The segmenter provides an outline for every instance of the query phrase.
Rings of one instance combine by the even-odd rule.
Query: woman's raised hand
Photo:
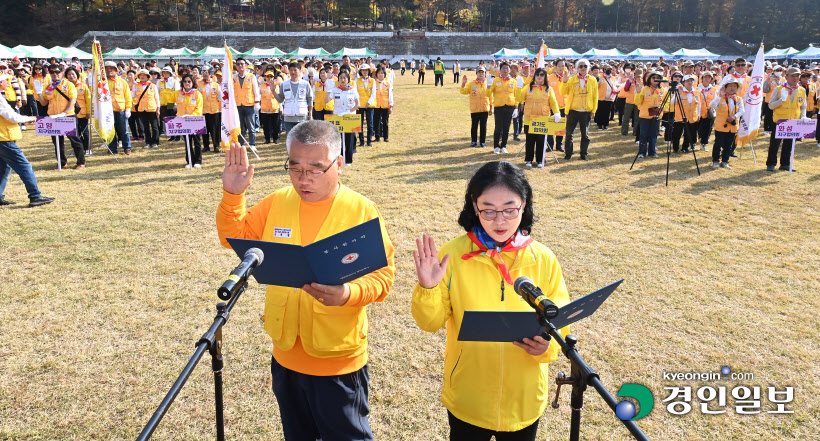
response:
[[[424,233],[421,238],[416,238],[417,250],[413,250],[413,256],[419,283],[423,288],[432,289],[440,283],[444,276],[446,268],[450,258],[449,254],[445,255],[441,261],[439,261],[437,248],[432,237]]]

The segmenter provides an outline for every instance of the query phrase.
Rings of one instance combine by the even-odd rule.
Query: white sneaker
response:
[[[183,167],[186,169],[190,169],[193,167],[189,164],[187,164]]]
[[[638,157],[639,158],[643,158],[646,156],[643,154],[638,154],[637,158]]]
[[[706,144],[702,144],[701,149],[703,150],[701,151],[707,152],[709,151]]]
[[[539,169],[543,169],[544,167],[544,163],[539,163],[538,166]]]
[[[159,148],[159,145],[158,144],[154,144],[150,147],[153,149],[155,149]]]
[[[499,148],[494,148],[494,149],[493,153],[495,154],[499,154],[501,153],[501,149]]]
[[[118,144],[117,142],[118,148],[122,148],[122,142],[118,142]]]
[[[501,153],[506,154],[508,153],[508,150],[506,148],[502,148],[501,151]]]
[[[729,162],[721,162],[719,166],[720,166],[720,168],[728,169],[732,169],[731,168],[728,163]]]
[[[24,125],[22,125],[21,128],[22,131],[27,131],[27,127]]]
[[[820,147],[820,143],[818,143],[817,146]]]
[[[199,169],[201,168],[201,164],[194,164],[193,167]]]
[[[143,149],[149,149],[151,148],[151,144],[145,144],[143,147]]]
[[[771,134],[771,132],[767,131],[765,131],[762,133],[766,136],[772,135]]]
[[[530,162],[525,162],[525,167],[528,168],[532,168],[532,163]]]
[[[720,163],[718,162],[713,162],[712,167],[712,168],[716,169],[720,167]]]

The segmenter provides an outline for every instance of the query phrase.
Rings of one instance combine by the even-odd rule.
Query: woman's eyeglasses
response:
[[[523,207],[525,203],[522,203],[520,207],[514,208],[510,208],[502,210],[477,210],[480,216],[484,219],[490,221],[496,219],[498,212],[502,214],[503,218],[510,220],[516,218]]]

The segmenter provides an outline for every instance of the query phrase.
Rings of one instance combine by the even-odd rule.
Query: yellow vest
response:
[[[202,95],[204,103],[203,106],[203,114],[213,114],[221,112],[220,84],[213,80],[210,82],[210,91],[207,84],[203,82],[202,86],[198,89]]]
[[[777,108],[773,110],[773,120],[776,122],[781,119],[796,119],[800,118],[801,113],[800,109],[804,103],[806,99],[805,89],[798,84],[797,92],[783,103]],[[778,86],[775,90],[773,94],[774,97],[779,97],[784,86]]]
[[[649,109],[655,107],[660,107],[663,99],[663,90],[660,88],[654,89],[649,86],[644,86],[639,93],[635,95],[634,104],[638,106],[640,112],[639,114],[639,118],[649,119],[654,117],[649,114]]]
[[[565,102],[565,110],[567,114],[572,110],[595,113],[597,109],[597,98],[598,84],[594,77],[587,75],[586,80],[585,89],[581,89],[580,82],[580,78],[576,75],[572,75],[565,84],[562,80],[560,88],[560,93],[565,95],[567,98]]]
[[[314,84],[314,103],[313,108],[317,111],[332,111],[334,108],[334,101],[332,100],[329,102],[325,102],[327,94],[331,93],[325,89],[329,86],[325,82],[317,81]]]
[[[359,96],[360,103],[360,107],[367,107],[367,103],[371,96],[372,90],[375,80],[369,77],[367,77],[366,81],[359,77],[356,81],[356,85]]]
[[[464,95],[469,95],[469,108],[471,113],[488,112],[492,104],[492,95],[487,93],[487,84],[486,80],[479,83],[476,79],[467,83],[460,89],[460,93]]]
[[[734,125],[727,122],[727,119],[729,115],[729,110],[728,101],[730,98],[724,96],[716,110],[716,114],[714,128],[715,131],[735,133],[738,131],[738,124],[736,119]],[[734,101],[734,113],[737,113],[741,100],[737,95],[735,95],[730,99]]]
[[[524,124],[528,126],[533,118],[551,115],[553,113],[559,113],[559,107],[554,93],[551,87],[545,84],[543,90],[537,86],[533,86],[531,91],[529,85],[517,90],[518,101],[526,104],[524,107]]]
[[[255,98],[253,88],[253,84],[256,80],[255,76],[247,71],[241,86],[240,83],[238,74],[235,74],[233,81],[236,104],[238,106],[255,106]]]
[[[359,355],[366,352],[368,328],[365,306],[325,306],[300,289],[296,288],[268,285],[264,313],[264,327],[277,348],[287,352],[292,349],[298,336],[305,352],[310,356],[324,358]],[[290,186],[279,190],[270,195],[273,199],[261,240],[302,246],[299,216],[301,199],[294,188]],[[341,184],[327,217],[313,242],[315,242],[380,216],[374,203]],[[274,228],[291,229],[290,237],[274,237]],[[382,234],[386,249],[391,249],[392,245],[382,221]],[[386,292],[376,301],[381,301],[386,296]],[[388,265],[393,266],[392,259],[388,258]]]
[[[70,98],[77,98],[77,92],[74,84],[63,78],[54,90],[49,91],[48,88],[44,89],[44,95],[48,103],[48,115],[50,116],[60,114],[65,110]],[[72,106],[66,114],[66,116],[70,116],[74,115],[74,107]],[[67,97],[63,97],[56,89],[58,89]]]
[[[156,103],[155,89],[155,85],[149,81],[147,87],[145,87],[139,82],[135,83],[134,107],[136,112],[156,112],[160,103]]]
[[[280,104],[277,100],[275,96],[278,88],[278,84],[274,84],[273,88],[267,83],[263,83],[260,90],[261,98],[261,111],[267,113],[274,113],[278,112],[280,108]]]
[[[192,89],[191,93],[186,93],[182,90],[178,91],[177,104],[177,115],[202,116],[203,100],[201,93],[196,89]]]
[[[380,82],[376,81],[376,93],[375,108],[387,109],[391,107],[389,103],[389,96],[391,84],[387,80]]]
[[[75,86],[77,94],[77,102],[80,107],[80,111],[77,115],[78,118],[88,118],[89,114],[89,107],[91,98],[90,93],[89,87],[86,83],[79,79],[78,82]]]
[[[500,77],[495,77],[488,91],[493,95],[493,103],[495,107],[506,106],[512,106],[516,105],[515,93],[515,89],[517,86],[517,80],[511,77],[510,77],[505,80]]]
[[[547,82],[551,88],[552,88],[559,106],[561,108],[565,107],[565,96],[560,91],[562,80],[557,74],[553,73],[547,77]],[[567,75],[566,71],[564,74]]]
[[[0,141],[5,142],[16,141],[22,139],[22,132],[19,124],[10,121],[4,118],[0,117]]]
[[[712,86],[709,90],[704,89],[700,90],[701,96],[702,96],[701,103],[701,118],[706,118],[708,115],[709,106],[712,101],[717,97],[718,93],[718,86]]]
[[[169,78],[171,84],[166,84],[166,80],[162,79],[158,83],[160,98],[160,105],[164,107],[175,102],[177,97],[176,80],[172,78]]]
[[[696,122],[700,119],[699,112],[701,97],[699,92],[697,89],[693,89],[694,96],[691,104],[689,103],[688,96],[683,88],[679,88],[679,90],[681,101],[674,104],[672,111],[675,115],[675,122],[682,122],[684,113],[689,124]],[[683,113],[679,112],[682,105]]]
[[[129,86],[126,81],[119,77],[114,80],[108,80],[109,89],[112,96],[113,111],[117,112],[121,112],[128,110],[132,107],[132,99]]]
[[[17,101],[17,98],[15,90],[12,84],[10,79],[6,88],[6,100],[13,103]]]

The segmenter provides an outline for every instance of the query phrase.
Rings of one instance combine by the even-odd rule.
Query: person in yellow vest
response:
[[[663,90],[660,86],[663,76],[663,71],[648,71],[644,78],[643,86],[639,93],[635,95],[634,104],[639,108],[639,125],[640,131],[639,152],[638,157],[642,158],[648,155],[654,158],[658,158],[656,150],[656,145],[660,122],[661,107],[664,95]]]
[[[577,76],[572,72],[563,78],[559,93],[566,95],[566,127],[565,160],[570,160],[574,152],[573,147],[573,133],[578,126],[581,134],[580,155],[582,160],[588,160],[588,150],[590,142],[588,131],[592,117],[597,110],[598,85],[596,80],[588,74],[590,65],[588,60],[582,59],[576,62]]]
[[[203,114],[205,117],[207,134],[202,135],[203,151],[211,151],[210,144],[213,143],[214,149],[214,153],[220,153],[221,133],[221,84],[216,80],[213,67],[207,64],[202,67],[202,84],[199,90],[203,99]]]
[[[31,67],[27,65],[23,65],[18,71],[19,73],[18,77],[22,82],[22,84],[25,88],[26,100],[26,104],[23,109],[25,114],[31,116],[38,116],[38,104],[35,98],[31,79],[32,77],[30,73]]]
[[[444,77],[445,69],[444,64],[440,57],[437,58],[433,65],[434,71],[434,76],[435,82],[434,87],[439,85],[440,83],[442,88],[444,84]]]
[[[417,81],[417,85],[419,84],[423,85],[424,83],[426,68],[426,62],[424,59],[420,59],[419,62],[419,76]]]
[[[546,70],[542,68],[537,68],[534,73],[533,79],[528,86],[516,90],[518,102],[524,104],[523,120],[526,143],[525,147],[525,167],[532,168],[534,158],[540,168],[544,168],[544,155],[546,148],[545,135],[530,133],[531,121],[535,118],[554,115],[556,122],[561,122],[560,109],[553,90],[546,81]]]
[[[492,96],[492,103],[494,107],[489,114],[494,116],[495,127],[493,138],[494,154],[508,153],[507,148],[510,127],[513,118],[513,114],[517,107],[517,103],[515,97],[515,90],[518,81],[510,76],[511,66],[506,62],[502,62],[500,68],[500,75],[494,78],[487,90],[487,94]]]
[[[160,128],[160,132],[164,134],[165,132],[164,118],[176,116],[176,104],[177,92],[180,88],[179,83],[173,76],[174,72],[171,67],[167,66],[161,70],[161,78],[159,81],[158,87],[160,98]],[[169,138],[169,142],[179,141],[180,137],[174,136]]]
[[[79,107],[79,112],[77,112],[77,136],[80,138],[85,157],[89,155],[90,147],[90,139],[89,120],[91,99],[90,88],[86,82],[81,79],[77,68],[73,67],[69,67],[65,72],[66,79],[74,85],[77,93],[77,98],[76,102]]]
[[[560,93],[561,85],[564,76],[569,74],[566,68],[566,61],[562,59],[557,59],[552,71],[548,76],[547,81],[555,96],[559,106],[561,116],[565,118],[565,95]],[[547,137],[548,148],[557,150],[555,151],[563,152],[563,136],[553,135]]]
[[[319,72],[319,80],[314,82],[314,94],[313,119],[318,120],[324,120],[324,116],[333,113],[333,101],[326,101],[325,99],[328,93],[335,88],[335,81],[327,76],[330,74],[328,69],[323,68]]]
[[[742,82],[734,77],[730,76],[719,89],[718,95],[710,104],[710,108],[715,111],[715,141],[712,152],[713,168],[731,168],[728,162],[731,155],[738,128],[737,121],[744,112],[743,100],[737,94]]]
[[[700,80],[700,85],[698,89],[701,95],[701,107],[700,114],[701,118],[698,124],[698,138],[701,145],[701,151],[708,152],[707,144],[709,143],[710,135],[714,126],[714,116],[709,107],[710,104],[718,94],[718,88],[715,84],[713,72],[707,70],[702,73]]]
[[[405,74],[406,68],[406,64],[405,59],[401,59],[400,62],[400,72],[402,76]]]
[[[6,100],[0,99],[0,207],[12,205],[16,203],[5,198],[5,190],[11,171],[15,172],[21,179],[26,189],[30,201],[29,206],[35,206],[47,204],[53,202],[54,198],[43,196],[39,188],[33,168],[23,152],[16,143],[23,136],[19,125],[36,121],[36,117],[20,115],[16,109],[12,108]],[[0,71],[0,91],[8,87],[12,76]]]
[[[358,136],[359,144],[364,146],[364,122],[367,121],[367,140],[366,145],[371,147],[374,134],[373,125],[373,118],[374,112],[376,80],[370,77],[370,66],[365,63],[358,68],[359,76],[354,83],[359,96],[360,106],[356,113],[360,114],[362,131]]]
[[[493,95],[487,92],[486,71],[484,65],[479,65],[476,70],[476,79],[468,83],[467,75],[463,76],[460,92],[463,95],[469,95],[469,109],[471,113],[471,142],[470,147],[479,147],[478,141],[481,147],[486,147],[486,128],[488,117],[492,110],[493,100]]]
[[[53,63],[49,68],[51,83],[45,88],[41,97],[40,103],[47,108],[48,116],[55,118],[70,117],[76,115],[75,106],[77,98],[77,91],[75,85],[70,81],[64,78],[62,67]],[[85,169],[85,150],[83,146],[82,141],[79,136],[67,136],[76,157],[76,162],[75,169]],[[65,154],[65,136],[52,136],[52,142],[59,150],[60,167],[63,168],[67,165],[67,158]]]
[[[767,71],[767,76],[763,83],[764,103],[761,110],[764,120],[764,135],[770,135],[775,129],[775,122],[773,119],[773,110],[767,105],[770,101],[773,90],[780,85],[783,79],[783,74],[786,69],[782,66],[777,65],[772,67],[771,72]]]
[[[671,142],[672,135],[671,137],[674,121],[674,113],[669,105],[671,101],[667,99],[667,104],[662,110],[662,115],[661,119],[662,123],[660,130],[664,132],[664,141]],[[671,80],[670,82],[664,83],[661,86],[665,95],[669,89],[669,85],[673,81],[679,84],[682,82],[683,76],[682,72],[678,71],[673,71],[671,76],[665,79]]]
[[[696,145],[697,129],[700,118],[701,102],[701,96],[699,90],[694,86],[697,79],[692,73],[684,76],[681,84],[678,89],[680,100],[673,94],[670,99],[670,107],[674,114],[674,122],[671,135],[671,139],[673,151],[677,153],[679,150],[685,153],[696,150]],[[680,144],[681,134],[684,138],[683,146]]]
[[[454,84],[458,84],[460,75],[460,64],[459,60],[455,60],[452,70],[453,70],[454,78]]]
[[[592,75],[598,83],[597,97],[598,101],[597,108],[594,119],[598,130],[607,130],[609,124],[613,106],[618,93],[615,80],[612,74],[612,68],[605,64],[596,73],[594,65]]]
[[[240,57],[235,60],[236,73],[234,74],[233,83],[235,98],[240,121],[241,133],[245,138],[252,149],[255,149],[256,143],[256,135],[254,121],[254,116],[261,108],[261,97],[259,89],[259,85],[254,75],[246,69],[248,64],[245,59]]]
[[[772,97],[769,106],[773,111],[773,118],[775,122],[784,119],[802,119],[806,118],[807,101],[806,90],[799,85],[800,69],[795,67],[790,67],[785,73],[786,84],[776,87],[772,93]],[[795,139],[776,139],[776,129],[771,135],[766,165],[768,171],[774,172],[777,164],[777,152],[781,149],[779,170],[788,170],[795,171],[791,166],[791,157],[795,142]]]
[[[177,117],[202,116],[204,101],[202,95],[195,86],[195,78],[190,74],[185,74],[181,80],[182,89],[178,91],[177,104]],[[185,135],[186,151],[186,169],[195,168],[201,168],[202,159],[200,137],[196,135]],[[191,151],[190,157],[189,150]]]
[[[375,87],[374,116],[373,120],[375,140],[378,143],[383,136],[384,142],[389,142],[388,138],[389,134],[389,118],[392,113],[392,109],[394,104],[393,89],[393,84],[386,79],[386,72],[384,67],[379,67],[376,71],[376,83]]]
[[[272,388],[279,406],[284,438],[289,440],[334,439],[344,432],[346,439],[372,440],[373,436],[367,416],[369,412],[368,338],[367,305],[384,300],[390,292],[395,276],[394,249],[382,218],[381,234],[388,265],[342,285],[306,284],[300,288],[268,285],[263,320],[265,329],[273,343],[271,364]],[[305,121],[295,126],[287,136],[288,158],[285,167],[293,184],[273,192],[251,208],[246,210],[246,192],[254,175],[254,165],[249,164],[246,147],[235,144],[226,152],[222,198],[216,213],[216,225],[221,245],[230,247],[226,237],[268,241],[304,246],[381,216],[373,202],[339,182],[343,171],[340,133],[333,124],[323,121]]]
[[[136,93],[137,71],[129,68],[126,75],[125,79],[130,89],[132,101],[131,114],[128,121],[131,138],[132,142],[137,141],[141,141],[145,139],[144,129],[141,120],[137,114],[135,107],[137,99]]]
[[[628,65],[624,68],[623,81],[623,85],[620,89],[618,97],[623,100],[623,107],[621,123],[621,136],[628,136],[629,128],[631,122],[633,129],[637,126],[638,112],[634,102],[636,91],[639,90],[636,79],[640,77],[639,73],[632,69],[632,65]]]
[[[811,71],[805,71],[801,73],[799,80],[800,87],[804,88],[806,95],[807,108],[806,111],[806,117],[810,118],[816,113],[816,107],[815,103],[817,95],[817,85],[812,80],[812,75]]]
[[[47,74],[42,64],[36,62],[33,67],[33,73],[30,79],[30,87],[34,93],[34,98],[35,106],[37,106],[37,116],[46,114],[47,111],[39,102],[40,97],[46,85],[50,83],[50,78],[47,77]]]
[[[109,61],[104,64],[107,80],[107,85],[111,94],[114,114],[114,126],[116,135],[108,146],[109,150],[114,154],[118,153],[118,143],[121,143],[123,149],[126,155],[131,155],[131,149],[130,138],[128,130],[128,119],[130,116],[132,104],[132,99],[130,90],[125,80],[119,76],[116,64]]]
[[[276,98],[279,91],[279,82],[273,70],[269,70],[264,73],[263,82],[260,89],[261,99],[260,121],[265,139],[266,144],[270,143],[272,139],[274,145],[278,143],[280,133],[276,129],[279,125],[279,114],[281,105]]]
[[[476,172],[468,183],[458,223],[466,232],[438,248],[433,238],[426,234],[417,239],[413,257],[418,281],[412,293],[412,316],[421,330],[434,333],[446,326],[446,348],[444,356],[444,382],[441,400],[446,408],[449,425],[450,440],[488,440],[493,436],[498,440],[535,441],[540,420],[548,403],[549,363],[556,361],[560,351],[558,343],[536,335],[512,342],[471,342],[458,340],[465,311],[533,311],[511,288],[517,278],[526,277],[543,290],[544,296],[560,307],[569,303],[569,296],[560,265],[553,252],[531,236],[534,223],[533,190],[523,171],[509,161],[488,162]],[[564,336],[570,332],[566,326],[559,331]]]
[[[150,74],[148,70],[144,69],[140,69],[137,80],[134,85],[134,112],[139,119],[144,130],[145,144],[144,149],[159,148],[159,137],[160,139],[159,124],[160,104],[161,100],[159,90],[157,86],[151,82]]]

